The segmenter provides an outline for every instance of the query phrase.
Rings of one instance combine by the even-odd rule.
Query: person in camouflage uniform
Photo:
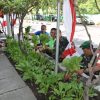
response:
[[[82,43],[80,47],[81,49],[82,47],[83,53],[81,56],[82,56],[81,66],[82,66],[80,70],[79,70],[76,72],[80,74],[84,73],[89,74],[88,64],[89,64],[93,56],[93,54],[90,47],[90,41],[86,41]],[[100,72],[100,65],[97,65],[91,68],[93,69],[95,74],[99,74],[97,73]],[[93,46],[92,44],[92,48],[95,53],[95,50],[97,49],[93,48]],[[92,65],[93,66],[95,61],[97,57],[95,57],[95,59]]]
[[[90,41],[86,41],[82,43],[80,47],[81,49],[82,47],[83,52],[82,56],[81,54],[82,58],[81,65],[85,68],[87,68],[89,63],[90,63],[91,60],[93,56],[93,54],[90,47]],[[94,49],[92,44],[92,49],[95,53],[95,49]],[[93,61],[93,63],[92,66],[94,63]]]

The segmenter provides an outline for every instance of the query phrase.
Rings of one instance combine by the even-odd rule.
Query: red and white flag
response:
[[[76,15],[74,7],[74,1],[72,0],[64,0],[63,5],[63,17],[65,28],[65,32],[66,30],[67,37],[70,42],[72,42],[75,30],[76,20]]]
[[[67,37],[67,38],[69,42],[69,44],[66,49],[63,53],[64,54],[62,54],[64,58],[67,56],[71,56],[75,54],[76,52],[75,48],[72,46],[75,29],[76,23],[76,13],[74,7],[74,0],[63,0],[63,18],[64,22],[65,30]]]

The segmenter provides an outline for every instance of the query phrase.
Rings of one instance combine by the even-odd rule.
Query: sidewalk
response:
[[[32,92],[29,88],[23,81],[17,73],[13,67],[10,63],[6,56],[2,53],[0,51],[0,100],[37,100]]]

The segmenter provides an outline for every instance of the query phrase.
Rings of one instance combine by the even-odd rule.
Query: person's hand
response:
[[[33,36],[35,34],[33,33],[29,33],[30,36]]]
[[[64,80],[67,81],[71,79],[71,75],[69,74],[65,74],[64,76]]]
[[[80,75],[83,73],[84,73],[84,69],[80,69],[75,72]]]
[[[45,45],[45,49],[50,49],[48,45]]]
[[[43,51],[43,49],[42,45],[40,45],[36,47],[37,50],[41,52]]]

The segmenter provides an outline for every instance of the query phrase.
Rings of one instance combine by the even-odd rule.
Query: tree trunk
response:
[[[83,96],[84,100],[89,100],[88,91],[89,93],[89,88],[85,82],[84,85],[84,91]]]
[[[23,20],[26,14],[22,14],[20,17],[19,25],[19,29],[18,40],[19,47],[22,52],[22,53],[26,54],[25,50],[22,48],[21,41],[22,43],[21,35],[23,35]]]
[[[13,15],[9,15],[11,27],[11,31],[13,39],[14,39],[14,29],[13,20],[12,16],[15,16]]]

